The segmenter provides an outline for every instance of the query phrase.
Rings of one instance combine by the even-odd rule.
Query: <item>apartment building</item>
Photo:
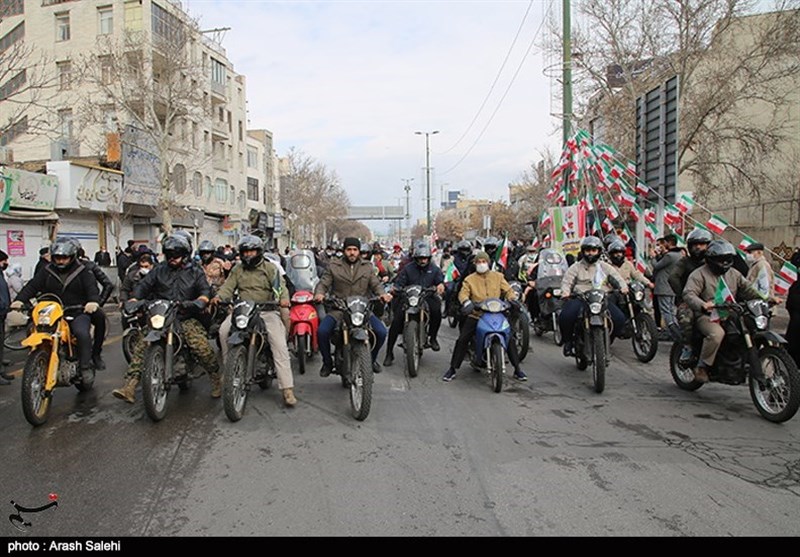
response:
[[[102,244],[111,251],[131,239],[156,249],[167,219],[174,228],[186,228],[197,240],[208,239],[218,244],[235,243],[241,235],[252,230],[270,236],[277,207],[277,167],[271,131],[247,131],[246,78],[236,72],[214,32],[200,29],[178,0],[1,0],[0,5],[0,57],[15,49],[26,54],[27,64],[0,86],[0,163],[57,177],[59,190],[53,206],[39,211],[10,205],[0,212],[0,228],[14,227],[15,238],[26,238],[23,258],[35,260],[36,254],[56,233],[78,237],[90,255]],[[39,91],[39,101],[26,107],[25,113],[15,113],[7,99],[17,91],[16,106],[26,103],[25,87],[33,85],[34,75],[49,86]],[[175,45],[186,65],[177,70],[166,52]],[[182,100],[168,98],[169,89],[186,86]],[[139,100],[131,104],[131,89],[139,86]],[[122,70],[138,70],[126,84]],[[6,186],[16,189],[8,177]]]

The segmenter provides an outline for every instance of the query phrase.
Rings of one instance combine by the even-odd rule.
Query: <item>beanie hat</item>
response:
[[[484,259],[488,261],[491,261],[491,259],[487,253],[487,252],[483,251],[479,251],[474,255],[474,260],[476,261],[480,259]]]
[[[359,239],[354,237],[346,237],[344,240],[343,245],[343,249],[345,249],[349,247],[355,247],[359,249],[360,249],[361,245],[361,243]]]

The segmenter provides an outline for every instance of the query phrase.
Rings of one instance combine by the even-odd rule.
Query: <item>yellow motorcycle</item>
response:
[[[93,376],[87,380],[81,376],[78,363],[77,342],[69,327],[69,323],[73,318],[65,313],[76,310],[83,310],[83,305],[65,307],[57,295],[46,294],[40,297],[32,307],[25,310],[30,313],[33,325],[31,333],[21,342],[22,346],[30,349],[24,368],[22,380],[22,402],[23,412],[27,421],[34,426],[43,425],[47,419],[54,388],[74,385],[81,392],[86,392],[92,389],[94,380]]]

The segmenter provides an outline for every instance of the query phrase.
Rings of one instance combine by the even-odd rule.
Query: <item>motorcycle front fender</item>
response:
[[[151,343],[156,342],[163,338],[165,334],[166,330],[150,330],[147,334],[144,339],[147,342]]]
[[[757,346],[770,345],[783,345],[788,344],[787,340],[781,335],[770,330],[756,332],[754,336],[754,341]]]
[[[603,315],[591,315],[589,319],[589,322],[590,326],[595,327],[595,326],[604,327],[605,325],[605,319]]]
[[[52,335],[47,333],[34,331],[30,335],[20,342],[21,345],[29,347],[33,349],[41,344],[45,341],[49,341],[52,337]]]
[[[245,336],[242,331],[237,330],[230,333],[228,337],[228,342],[227,340],[228,345],[232,347],[242,344],[245,340]]]
[[[368,332],[362,328],[358,328],[349,330],[349,334],[351,338],[359,341],[368,342],[369,338]]]

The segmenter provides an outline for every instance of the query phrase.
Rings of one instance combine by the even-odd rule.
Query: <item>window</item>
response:
[[[64,13],[59,13],[55,14],[56,34],[56,42],[62,42],[70,40],[70,17],[68,12]]]
[[[183,42],[184,38],[184,32],[183,25],[178,18],[157,4],[152,2],[151,7],[151,28],[154,35],[175,44],[179,44]]]
[[[3,52],[20,40],[24,39],[25,33],[25,28],[24,21],[22,21],[0,39],[0,52]]]
[[[258,169],[258,153],[256,149],[248,147],[247,150],[247,164],[248,168]]]
[[[176,193],[179,194],[183,194],[186,190],[186,171],[185,167],[181,164],[176,164],[173,168],[172,177],[171,181]]]
[[[240,211],[244,211],[246,207],[246,195],[244,191],[240,191],[238,197],[238,203],[239,209]]]
[[[215,184],[215,189],[216,201],[220,203],[224,203],[227,199],[227,193],[228,189],[226,180],[218,178]]]
[[[210,177],[206,176],[204,179],[206,195],[206,199],[210,200],[214,192],[214,188],[212,187],[212,183]]]
[[[243,123],[240,119],[238,122],[238,133],[239,141],[242,142],[244,133]]]
[[[73,114],[72,109],[63,109],[58,111],[58,129],[60,132],[60,137],[64,139],[72,139],[73,135]]]
[[[125,28],[130,31],[140,31],[143,29],[142,22],[143,17],[142,14],[142,6],[140,0],[132,0],[125,3],[124,8]]]
[[[57,68],[59,84],[59,90],[67,90],[71,89],[72,77],[72,67],[70,61],[63,61],[61,62],[57,62]]]
[[[211,58],[211,78],[212,84],[216,84],[224,87],[226,84],[226,69],[225,65],[213,58]]]
[[[203,194],[203,180],[202,175],[198,172],[194,172],[192,180],[192,187],[194,195],[199,199],[201,199]]]
[[[110,85],[113,80],[113,65],[111,56],[107,55],[99,56],[98,60],[100,67],[100,73],[101,83],[104,85]]]
[[[24,13],[24,0],[0,0],[0,17],[4,18],[16,15],[20,15]]]
[[[196,122],[192,122],[192,127],[191,138],[192,148],[195,149],[197,148],[198,124]]]
[[[10,97],[24,85],[26,81],[26,70],[22,70],[5,83],[0,86],[0,101],[5,100]]]
[[[20,136],[27,132],[28,128],[28,123],[27,116],[23,116],[20,120],[18,120],[10,126],[5,129],[5,133],[0,136],[0,146],[6,146]]]
[[[97,8],[98,12],[99,29],[98,34],[103,35],[109,35],[113,33],[113,8],[110,6],[105,6]]]
[[[229,189],[229,196],[228,200],[231,205],[235,204],[236,200],[236,197],[235,188],[232,184]]]
[[[259,183],[258,179],[247,177],[247,199],[251,201],[259,201]]]

